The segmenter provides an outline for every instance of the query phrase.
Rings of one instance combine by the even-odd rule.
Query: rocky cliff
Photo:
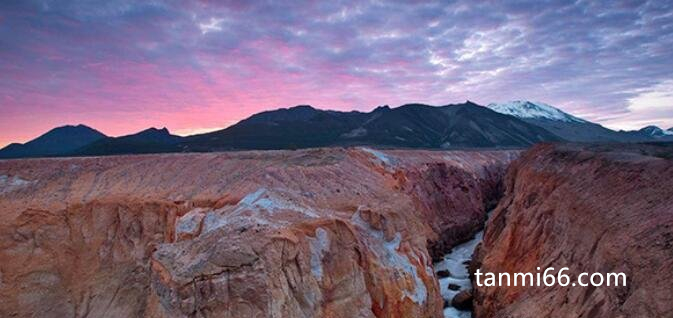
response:
[[[572,281],[582,272],[595,273],[622,272],[627,275],[627,287],[582,287],[578,286],[530,287],[477,287],[475,299],[476,317],[673,317],[673,178],[673,147],[650,145],[609,146],[541,145],[533,148],[512,164],[505,180],[506,191],[504,197],[490,219],[474,267],[481,266],[481,272],[537,272],[535,267],[569,267]]]
[[[469,152],[379,151],[364,148],[138,156],[0,161],[0,317],[440,317],[443,304],[431,266],[433,258],[472,236],[485,220],[485,206],[496,201],[506,165],[519,154],[511,151]]]

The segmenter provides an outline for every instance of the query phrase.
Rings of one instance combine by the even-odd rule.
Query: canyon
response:
[[[473,287],[475,317],[666,317],[672,315],[671,275],[673,271],[673,184],[670,146],[634,145],[619,147],[544,143],[527,150],[441,151],[372,149],[364,147],[317,149],[13,160],[0,161],[0,317],[434,317],[471,316],[469,311],[457,311],[448,299]],[[480,287],[468,281],[476,268],[493,272],[531,271],[535,266],[563,266],[590,272],[623,271],[630,278],[627,288],[603,287],[496,288]],[[476,245],[473,261],[467,261]]]
[[[561,267],[567,267],[571,281],[577,281],[579,273],[626,273],[626,286],[581,286],[499,287],[475,287],[475,317],[673,317],[673,181],[673,147],[661,145],[614,145],[540,145],[534,147],[511,165],[505,179],[505,193],[498,206],[492,213],[487,224],[483,243],[477,250],[471,269],[480,268],[481,272],[508,273],[524,272],[537,273],[537,268],[555,268],[554,275]]]
[[[431,264],[450,248],[472,237],[483,226],[487,207],[496,203],[507,165],[519,155],[519,151],[432,151],[376,150],[365,148],[326,148],[295,151],[265,151],[48,159],[0,161],[0,317],[441,317],[444,304]]]

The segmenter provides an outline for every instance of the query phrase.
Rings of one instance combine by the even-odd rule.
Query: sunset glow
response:
[[[12,142],[24,142],[58,125],[83,123],[111,136],[131,133],[153,126],[184,134],[220,129],[259,111],[302,104],[328,109],[368,111],[383,103],[393,106],[413,102],[441,105],[469,100],[482,104],[517,99],[542,101],[611,128],[635,129],[653,123],[665,129],[673,126],[673,32],[673,3],[668,1],[590,2],[569,5],[565,2],[474,5],[472,1],[425,3],[417,2],[279,2],[274,5],[244,1],[155,2],[117,1],[85,2],[44,1],[3,1],[0,5],[0,147]]]

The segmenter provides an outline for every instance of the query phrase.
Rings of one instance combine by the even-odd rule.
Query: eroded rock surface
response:
[[[528,151],[512,165],[506,178],[506,193],[498,207],[490,217],[477,261],[481,263],[481,272],[537,272],[535,267],[568,267],[573,282],[581,272],[593,273],[624,272],[627,276],[627,287],[582,287],[578,286],[530,287],[476,287],[475,303],[476,317],[673,317],[673,203],[673,163],[670,159],[673,152],[672,146],[654,145],[604,146],[540,145]]]
[[[432,260],[478,231],[485,217],[485,206],[496,200],[505,166],[519,154],[513,151],[469,152],[393,151],[336,148],[295,151],[280,151],[0,161],[0,254],[0,317],[441,317],[443,301],[431,267]]]

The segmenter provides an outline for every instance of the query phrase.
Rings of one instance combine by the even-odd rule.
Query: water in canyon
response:
[[[476,234],[474,238],[453,248],[449,253],[444,256],[443,260],[434,264],[435,273],[438,273],[440,289],[442,297],[449,305],[443,311],[444,317],[451,318],[471,318],[471,311],[459,310],[451,305],[452,299],[462,291],[470,291],[472,287],[467,267],[474,251],[479,242],[481,242],[483,235],[483,230]]]

